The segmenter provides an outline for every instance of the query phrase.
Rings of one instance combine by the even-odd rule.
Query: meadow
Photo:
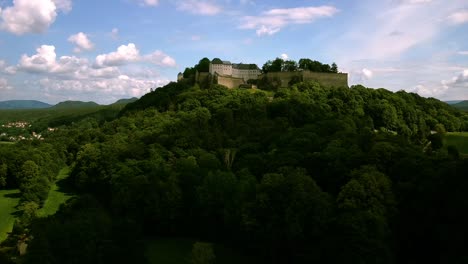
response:
[[[468,154],[468,132],[450,132],[445,135],[444,140],[444,145],[447,146],[451,145],[455,146],[458,150],[461,155],[467,156]]]
[[[6,239],[8,232],[11,232],[15,219],[14,213],[18,210],[16,208],[18,204],[20,195],[18,190],[0,190],[0,242]]]
[[[37,215],[40,217],[46,217],[55,214],[58,210],[61,204],[65,203],[69,199],[73,196],[65,192],[61,186],[66,179],[69,175],[70,170],[68,167],[64,167],[58,174],[56,182],[52,185],[48,195],[48,197],[44,204],[42,208],[38,210]]]

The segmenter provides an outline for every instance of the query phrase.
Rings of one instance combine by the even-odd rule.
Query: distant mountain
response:
[[[52,105],[42,102],[34,100],[9,100],[7,101],[0,101],[0,109],[39,109],[48,108],[52,106]]]
[[[91,101],[90,102],[76,101],[65,101],[59,103],[52,107],[56,109],[74,108],[78,108],[95,107],[100,105],[96,103]]]
[[[126,104],[134,102],[138,100],[138,98],[134,97],[133,98],[123,99],[121,99],[112,104],[113,105]]]
[[[460,102],[462,102],[462,100],[451,100],[447,101],[443,101],[446,103],[450,105],[456,104]]]
[[[456,108],[461,110],[468,111],[468,100],[464,100],[454,104],[452,104],[450,105]]]

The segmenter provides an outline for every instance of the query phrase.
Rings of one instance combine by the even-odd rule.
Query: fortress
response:
[[[246,83],[250,79],[257,79],[261,72],[256,64],[243,64],[241,63],[237,64],[233,64],[228,61],[222,61],[219,59],[215,59],[210,63],[209,70],[210,74],[214,75],[223,76],[243,79]]]
[[[196,82],[201,82],[208,81],[225,86],[230,89],[248,86],[247,83],[250,80],[265,80],[277,83],[282,87],[288,87],[293,80],[308,81],[315,81],[325,86],[334,87],[348,87],[348,73],[315,72],[307,70],[302,70],[287,72],[273,72],[263,73],[256,64],[232,63],[228,61],[223,61],[219,59],[213,59],[209,65],[209,72],[197,72],[195,78]],[[177,79],[182,81],[183,77],[180,72]]]

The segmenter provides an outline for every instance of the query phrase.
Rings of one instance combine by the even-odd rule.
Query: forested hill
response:
[[[453,104],[451,105],[456,108],[464,111],[468,111],[468,101],[466,100]]]
[[[292,88],[284,88],[273,94],[275,99],[279,99],[293,95],[298,98],[306,94],[311,98],[307,103],[310,107],[317,108],[327,107],[321,110],[333,115],[338,114],[344,115],[349,114],[358,114],[358,116],[367,118],[372,128],[377,129],[383,128],[397,132],[402,135],[413,136],[421,133],[427,136],[430,130],[436,130],[437,125],[441,125],[449,131],[457,131],[468,130],[468,120],[464,114],[454,109],[445,103],[433,98],[423,98],[416,94],[403,91],[394,93],[384,89],[370,89],[359,85],[349,88],[325,88],[314,82],[297,84]],[[198,91],[183,83],[171,83],[165,86],[145,95],[139,100],[129,104],[123,109],[122,114],[132,111],[141,110],[152,107],[160,111],[174,110],[176,106],[186,102],[190,96],[202,95],[201,99],[206,99],[203,90]],[[223,94],[232,95],[219,86],[214,86],[213,90],[218,90]],[[258,93],[251,96],[268,96],[263,92],[257,89]],[[212,108],[202,102],[202,106]]]
[[[446,132],[468,130],[468,115],[442,102],[402,91],[394,93],[383,89],[369,89],[362,86],[347,88],[328,88],[313,82],[301,83],[274,91],[243,89],[227,89],[219,85],[191,86],[182,82],[168,84],[127,105],[115,120],[100,123],[85,119],[57,130],[44,142],[35,142],[30,144],[51,144],[42,150],[55,152],[72,167],[68,183],[76,196],[52,217],[36,219],[30,209],[20,228],[14,229],[14,235],[31,238],[26,255],[21,258],[22,263],[119,263],[158,263],[146,257],[146,242],[163,238],[180,237],[212,243],[215,251],[207,249],[203,254],[220,254],[217,245],[227,246],[243,256],[252,256],[259,263],[461,263],[467,259],[468,216],[467,179],[468,160],[462,157],[455,146],[443,146],[443,137]],[[22,185],[32,164],[23,152],[21,158],[15,157],[14,146],[7,145],[8,153],[0,157],[6,168],[6,186],[13,188],[18,185],[29,195],[35,188]],[[158,254],[168,254],[174,249],[164,246]],[[42,155],[34,154],[30,158],[41,160]]]

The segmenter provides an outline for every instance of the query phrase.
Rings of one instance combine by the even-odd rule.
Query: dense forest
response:
[[[185,237],[231,247],[246,255],[255,257],[259,263],[464,263],[468,261],[467,240],[468,202],[466,198],[468,161],[455,146],[443,146],[443,136],[448,131],[468,131],[468,115],[432,98],[427,99],[411,93],[361,87],[324,87],[315,82],[301,82],[274,92],[248,89],[230,89],[217,85],[193,85],[179,81],[156,89],[135,102],[127,104],[118,115],[102,118],[97,114],[67,122],[57,122],[58,129],[43,141],[30,141],[0,146],[0,188],[20,188],[23,213],[3,247],[16,245],[18,237],[29,237],[27,254],[21,257],[0,250],[0,263],[148,263],[144,253],[145,240],[161,237]],[[50,217],[36,217],[35,210],[40,208],[54,176],[66,164],[72,169],[67,183],[76,195]],[[208,257],[192,263],[213,263],[217,258]],[[196,250],[211,252],[198,242]]]

